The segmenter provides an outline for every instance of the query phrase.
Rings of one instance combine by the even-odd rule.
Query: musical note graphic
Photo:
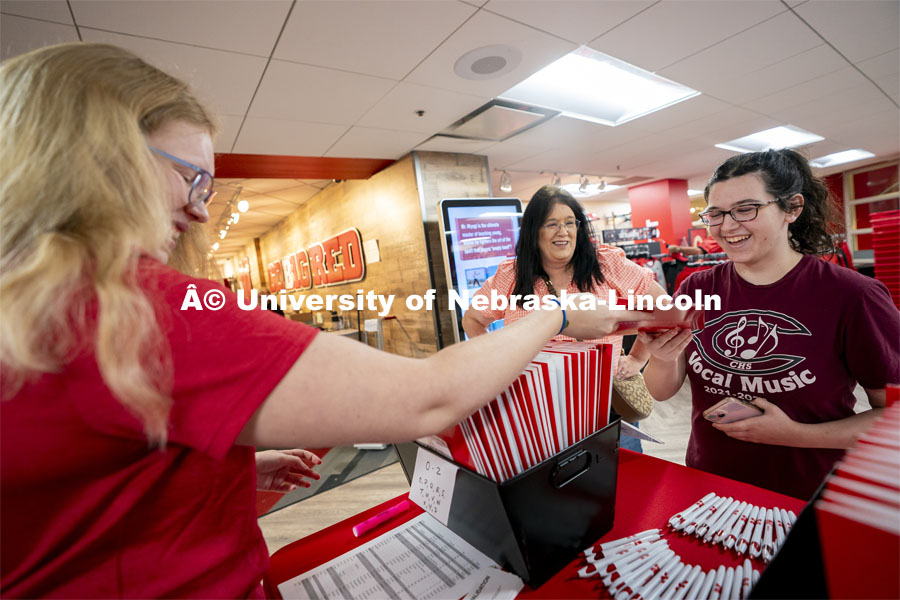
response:
[[[748,341],[752,344],[758,339],[759,327],[760,323],[765,328],[766,332],[764,337],[756,349],[752,349],[748,348],[740,353],[741,359],[750,359],[760,355],[764,354],[763,350],[767,343],[770,339],[774,341],[772,348],[774,350],[778,343],[777,324],[774,324],[770,327],[763,322],[762,318],[759,318],[759,323],[757,327],[757,335],[751,337]]]
[[[725,345],[731,349],[723,351],[726,357],[736,356],[739,349],[747,343],[740,334],[741,331],[746,328],[748,322],[746,316],[742,316],[734,330],[728,333],[725,338]]]

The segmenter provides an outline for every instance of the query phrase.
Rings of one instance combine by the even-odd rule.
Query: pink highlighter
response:
[[[409,509],[411,502],[407,499],[396,504],[368,519],[358,524],[352,528],[352,532],[355,537],[360,537],[379,525]]]

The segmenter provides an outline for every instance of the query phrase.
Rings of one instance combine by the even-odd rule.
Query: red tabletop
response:
[[[806,503],[797,499],[662,460],[620,449],[614,527],[597,542],[613,540],[651,528],[664,528],[673,514],[687,507],[709,492],[732,497],[765,507],[780,507],[798,514]],[[376,528],[360,538],[354,538],[351,527],[405,498],[405,494],[290,544],[272,554],[269,570],[264,580],[266,595],[272,598],[280,598],[277,585],[357,547],[410,520],[424,512],[415,504],[404,514]],[[585,564],[579,556],[538,589],[524,588],[519,598],[587,598],[608,597],[598,579],[579,579],[576,571]],[[720,547],[701,544],[696,538],[666,532],[665,536],[670,546],[687,563],[700,565],[705,571],[720,566],[736,566],[743,563],[745,557]],[[753,561],[755,567],[761,571],[765,566],[761,561]]]

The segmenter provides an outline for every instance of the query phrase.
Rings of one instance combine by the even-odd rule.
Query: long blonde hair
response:
[[[122,49],[104,44],[71,43],[47,47],[13,58],[0,66],[0,333],[0,360],[4,365],[3,399],[13,396],[29,378],[60,371],[78,354],[92,349],[104,381],[116,397],[143,422],[148,439],[164,445],[171,402],[172,370],[169,345],[159,329],[153,304],[142,291],[136,274],[139,256],[164,248],[173,233],[166,192],[156,159],[148,148],[145,135],[176,119],[214,130],[211,118],[185,84]]]

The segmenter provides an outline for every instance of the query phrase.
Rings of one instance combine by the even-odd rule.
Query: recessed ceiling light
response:
[[[698,95],[697,91],[589,48],[583,46],[539,71],[501,95],[503,98],[559,110],[566,116],[612,126],[629,121]]]
[[[809,162],[813,167],[823,168],[856,161],[874,157],[875,155],[868,151],[860,149],[853,149],[835,153],[813,159]]]
[[[703,195],[705,191],[701,190],[688,189],[687,192],[688,196],[692,196]]]
[[[773,149],[791,148],[809,144],[823,140],[823,137],[791,125],[779,126],[715,145],[716,147],[743,153],[748,152],[760,152]]]

